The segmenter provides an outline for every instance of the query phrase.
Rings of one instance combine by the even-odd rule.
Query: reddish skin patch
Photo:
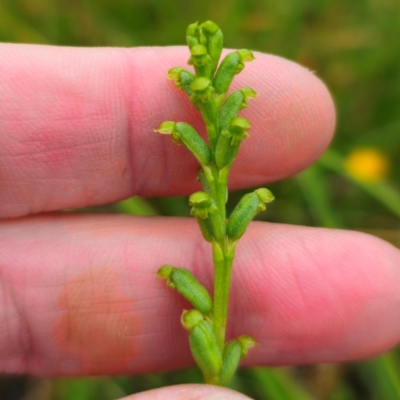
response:
[[[135,313],[135,301],[127,297],[113,269],[105,267],[101,268],[91,268],[78,275],[66,284],[58,296],[58,305],[64,311],[56,323],[53,333],[53,337],[65,353],[75,356],[81,360],[79,371],[70,371],[76,374],[116,374],[126,372],[128,364],[136,353],[137,317]]]

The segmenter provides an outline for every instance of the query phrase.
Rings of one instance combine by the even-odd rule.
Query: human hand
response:
[[[165,72],[170,66],[183,65],[188,56],[186,48],[114,49],[79,49],[1,44],[0,52],[0,182],[0,230],[0,368],[5,372],[53,376],[135,373],[182,367],[193,362],[178,316],[186,305],[178,295],[165,289],[164,283],[154,278],[158,267],[165,263],[190,268],[209,289],[212,281],[211,253],[193,219],[146,218],[118,215],[47,214],[27,217],[32,214],[113,202],[133,195],[162,196],[189,194],[195,190],[196,163],[186,151],[152,132],[165,119],[182,119],[201,129],[201,119],[183,95],[166,82]],[[254,222],[239,244],[233,274],[228,337],[239,336],[246,325],[246,332],[260,343],[246,358],[245,365],[270,365],[346,361],[373,355],[392,347],[399,340],[400,252],[387,243],[362,233]],[[330,142],[334,127],[334,109],[327,90],[311,73],[291,62],[272,56],[256,54],[257,60],[235,79],[234,87],[249,86],[256,88],[261,96],[242,114],[252,120],[251,138],[243,146],[232,170],[230,185],[232,189],[257,185],[289,176],[313,162]],[[217,389],[198,385],[162,389],[161,398],[173,398],[180,389],[186,398]],[[144,399],[151,393],[136,395]]]

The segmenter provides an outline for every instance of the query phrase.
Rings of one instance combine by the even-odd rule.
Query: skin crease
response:
[[[166,263],[189,268],[210,290],[212,285],[211,252],[193,219],[145,218],[116,215],[50,215],[26,216],[33,213],[105,203],[137,194],[161,196],[190,193],[198,188],[193,184],[196,165],[183,148],[173,145],[169,139],[152,133],[150,129],[166,119],[181,118],[200,128],[200,122],[184,96],[165,81],[165,70],[170,66],[186,64],[187,50],[182,48],[160,49],[75,49],[40,46],[0,45],[2,80],[0,86],[0,216],[4,218],[0,223],[0,369],[6,373],[27,373],[40,376],[136,373],[181,367],[192,363],[185,333],[179,322],[180,312],[189,305],[154,276],[157,268]],[[399,341],[400,253],[392,245],[371,236],[354,232],[262,223],[253,223],[239,243],[235,262],[230,307],[229,337],[245,334],[253,335],[260,344],[246,358],[244,365],[272,365],[346,361],[370,356],[391,348]],[[313,162],[330,142],[334,126],[334,110],[329,94],[321,82],[305,69],[278,57],[257,54],[257,59],[238,76],[235,86],[253,86],[260,94],[243,113],[252,123],[251,138],[244,143],[230,181],[231,188],[259,185],[292,174]],[[132,396],[139,399],[167,399],[234,398],[232,393],[204,385],[182,385]]]

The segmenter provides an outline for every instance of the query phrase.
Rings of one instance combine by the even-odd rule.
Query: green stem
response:
[[[226,204],[227,182],[228,171],[221,173],[223,171],[217,171],[217,175],[215,180],[216,184],[216,201],[223,225],[223,240],[213,243],[214,275],[214,302],[213,325],[214,330],[218,344],[222,352],[224,348],[226,328],[227,322],[228,306],[233,256],[232,252],[228,253],[226,232]]]
[[[199,109],[202,115],[203,119],[205,123],[211,149],[214,153],[218,135],[219,130],[218,123],[218,110],[214,99],[212,98],[209,102],[205,104],[200,102]]]
[[[215,376],[204,376],[204,378],[205,384],[212,385],[219,385],[219,377]]]
[[[226,213],[227,191],[227,179],[228,171],[222,172],[224,171],[219,171],[217,172],[216,183],[216,200],[217,204],[221,217],[221,219],[224,223],[224,228],[225,230],[226,220]]]
[[[225,241],[222,249],[220,243],[213,243],[214,265],[215,270],[214,275],[214,304],[213,325],[218,344],[222,351],[224,347],[227,321],[228,306],[233,259],[234,251],[228,253],[226,243]]]

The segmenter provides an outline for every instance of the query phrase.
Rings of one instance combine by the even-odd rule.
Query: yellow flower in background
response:
[[[352,151],[347,157],[344,163],[344,167],[347,173],[358,180],[366,182],[377,182],[386,178],[389,171],[389,159],[380,151],[373,148],[360,148]]]

